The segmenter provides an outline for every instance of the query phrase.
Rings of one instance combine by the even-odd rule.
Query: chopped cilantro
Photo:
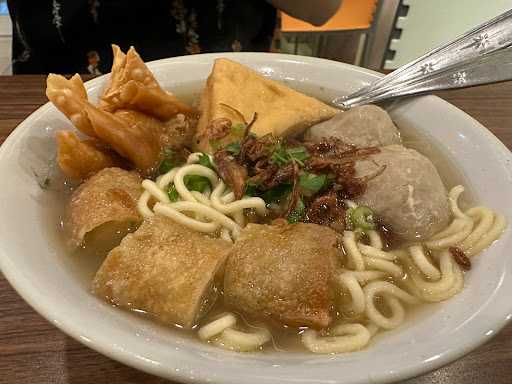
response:
[[[198,163],[198,164],[202,165],[211,169],[214,169],[214,167],[209,156],[207,154],[203,153],[199,156]]]
[[[292,224],[301,221],[304,216],[305,210],[305,206],[304,202],[302,198],[299,198],[294,210],[289,214],[287,218],[288,222]]]
[[[173,168],[180,165],[180,162],[178,157],[176,153],[173,149],[168,147],[169,148],[164,148],[162,151],[161,157],[162,159],[158,167],[157,172],[159,175],[164,174],[168,172]]]
[[[290,148],[286,148],[280,141],[276,145],[271,157],[271,162],[280,166],[286,165],[291,162],[297,162],[300,166],[304,166],[304,161],[308,159],[309,155],[305,147],[301,146],[294,147]]]
[[[180,196],[173,183],[171,186],[169,186],[167,193],[169,198],[171,202],[175,202],[178,201]]]
[[[184,182],[187,188],[192,191],[204,192],[207,188],[211,186],[208,178],[203,176],[195,175],[186,175],[184,178]]]
[[[267,204],[277,202],[288,196],[292,189],[292,186],[289,184],[281,184],[268,190],[263,193],[262,197]]]
[[[236,141],[229,144],[224,148],[233,155],[236,156],[240,153],[240,142]]]
[[[320,191],[328,182],[327,175],[323,174],[319,175],[312,173],[307,172],[303,172],[299,178],[299,184],[301,188],[305,193],[309,195],[313,195]]]

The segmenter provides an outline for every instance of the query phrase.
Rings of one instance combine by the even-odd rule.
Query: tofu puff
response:
[[[280,323],[292,326],[306,326],[316,328],[326,328],[331,321],[331,311],[333,303],[333,296],[331,290],[331,279],[341,251],[337,248],[338,236],[334,231],[326,227],[313,224],[297,223],[299,224],[277,226],[250,224],[243,229],[231,252],[226,266],[224,284],[224,295],[225,303],[236,310],[253,316],[270,318]]]
[[[189,329],[205,314],[215,300],[214,279],[222,268],[232,244],[222,239],[214,239],[189,229],[165,217],[157,215],[145,221],[136,232],[128,235],[122,240],[121,244],[110,252],[94,278],[92,289],[96,295],[122,308],[144,310],[163,323],[168,325],[177,324]]]
[[[114,232],[121,232],[121,235],[126,233],[141,222],[142,218],[136,207],[137,201],[142,193],[141,178],[136,172],[132,172],[117,168],[105,168],[81,184],[73,193],[66,210],[65,229],[70,235],[72,245],[79,246],[86,242],[86,235],[92,236],[93,232],[105,232],[104,237],[97,233],[96,236],[108,239]]]

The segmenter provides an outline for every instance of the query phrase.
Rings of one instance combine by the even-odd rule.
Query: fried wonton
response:
[[[322,329],[330,324],[333,299],[330,288],[333,270],[339,253],[337,246],[338,235],[332,229],[314,224],[298,224],[277,226],[250,224],[242,230],[229,255],[226,266],[224,284],[224,296],[226,304],[237,310],[255,317],[266,317],[291,326],[308,326]]]
[[[196,111],[191,107],[181,102],[173,95],[163,90],[136,51],[132,46],[125,55],[117,45],[112,45],[114,57],[110,84],[105,90],[100,101],[100,106],[106,110],[112,112],[118,109],[131,109],[146,113],[161,120],[167,120],[175,116],[179,113],[188,114],[194,114]]]
[[[87,103],[87,94],[83,83],[78,73],[69,79],[67,79],[61,75],[49,74],[47,78],[47,83],[46,94],[49,100],[73,123],[76,128],[85,134],[92,137],[96,137],[94,130],[85,112],[84,107]]]
[[[190,121],[181,114],[165,123],[153,117],[137,111],[121,109],[111,113],[88,104],[86,108],[86,112],[98,137],[108,144],[118,153],[132,162],[137,169],[149,172],[157,165],[163,148],[167,146],[176,147],[181,147],[189,142],[193,133],[190,125]]]
[[[216,60],[201,97],[200,105],[201,115],[197,129],[196,145],[200,150],[211,152],[209,142],[212,138],[207,130],[211,122],[217,119],[224,118],[231,120],[234,124],[250,122],[256,112],[258,115],[257,119],[252,126],[251,132],[259,136],[270,133],[276,136],[286,136],[300,133],[312,125],[328,119],[335,115],[337,110],[313,98],[298,92],[278,82],[266,78],[247,67],[227,59],[220,58]]]
[[[94,278],[92,289],[96,295],[114,304],[125,308],[143,310],[154,316],[161,322],[168,325],[177,324],[189,329],[194,326],[215,300],[214,279],[221,269],[231,246],[229,242],[219,239],[214,239],[185,227],[165,217],[157,215],[143,222],[137,231],[126,236],[118,247],[111,251]]]
[[[117,223],[119,228],[124,226],[127,230],[141,222],[142,218],[137,209],[136,204],[142,192],[141,184],[142,180],[138,174],[118,168],[105,168],[88,179],[74,191],[67,209],[66,229],[70,233],[72,244],[76,246],[82,245],[87,234],[109,223]]]
[[[124,162],[113,150],[109,148],[102,142],[94,138],[82,140],[73,132],[69,131],[58,131],[56,137],[58,146],[57,153],[57,161],[60,168],[68,178],[82,180],[87,178],[105,168],[116,167],[122,166]]]

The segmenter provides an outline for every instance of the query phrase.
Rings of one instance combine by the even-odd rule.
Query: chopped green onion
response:
[[[267,204],[271,204],[272,203],[277,202],[288,196],[292,189],[292,186],[289,184],[281,184],[268,190],[263,193],[262,197]]]
[[[375,229],[376,226],[374,213],[369,207],[365,206],[359,206],[356,208],[350,208],[347,212],[346,218],[349,225],[354,229],[360,228],[362,231]]]
[[[289,223],[293,224],[298,222],[301,221],[304,215],[305,211],[305,205],[301,197],[299,199],[293,211],[288,215],[287,219]]]
[[[187,175],[184,177],[184,181],[185,185],[189,190],[194,191],[203,192],[208,188],[211,186],[209,179],[207,177],[196,175]]]
[[[171,202],[175,202],[178,201],[180,196],[173,183],[171,186],[169,186],[167,193],[169,198]]]
[[[233,155],[236,156],[240,153],[240,142],[236,141],[238,142],[233,142],[229,144],[224,148]]]
[[[208,155],[204,153],[203,153],[199,156],[198,163],[198,164],[202,165],[211,169],[214,169],[214,167]]]
[[[313,195],[320,191],[328,182],[327,175],[323,174],[319,175],[312,173],[307,172],[303,172],[299,178],[299,184],[302,189],[309,195]]]

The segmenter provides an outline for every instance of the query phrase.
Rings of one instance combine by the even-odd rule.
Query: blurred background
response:
[[[377,70],[392,70],[424,53],[432,48],[481,23],[511,8],[512,0],[343,0],[341,6],[331,19],[321,26],[315,26],[281,12],[276,13],[277,21],[271,48],[272,52],[278,52],[320,57],[350,63]],[[10,18],[6,0],[0,0],[0,74],[12,74],[11,51],[13,24]]]

